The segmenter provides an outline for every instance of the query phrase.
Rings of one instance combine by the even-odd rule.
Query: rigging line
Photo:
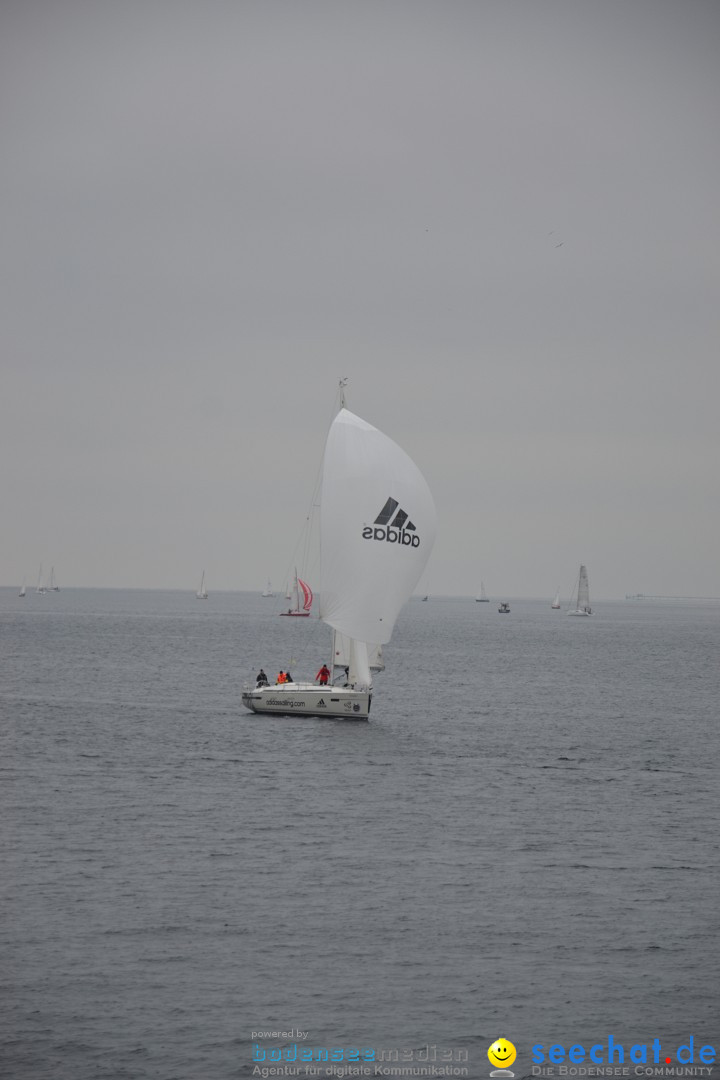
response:
[[[311,532],[316,511],[321,503],[319,498],[321,486],[324,454],[320,453],[310,500],[303,524],[294,549],[293,558],[288,567],[288,579],[291,567],[298,561],[295,557],[299,549],[302,551],[301,568],[304,572],[308,558],[308,551],[311,540]],[[330,420],[326,426],[325,441],[331,425],[341,406],[344,398],[344,386],[348,379],[341,379],[335,399]]]
[[[286,585],[285,592],[290,592],[295,567],[300,566],[301,576],[310,577],[310,548],[314,545],[318,553],[317,557],[313,559],[312,570],[318,570],[322,560],[317,513],[320,506],[320,495],[324,457],[324,453],[320,453],[319,459],[309,505],[294,546],[290,560],[286,567],[285,578]],[[341,408],[346,407],[345,394],[348,378],[344,377],[339,379],[330,417],[326,426],[324,446],[331,426]],[[310,581],[313,591],[317,592],[317,582]],[[312,530],[317,526],[318,535],[316,541]]]
[[[292,620],[294,624],[291,630],[291,639],[285,651],[290,654],[285,670],[290,670],[294,677],[300,681],[313,681],[314,672],[311,670],[314,664],[309,664],[308,658],[312,649],[316,655],[324,651],[324,645],[319,644],[314,633],[308,634],[308,627],[301,625],[307,621],[305,619]],[[302,673],[306,673],[304,678]]]
[[[300,565],[303,572],[309,575],[310,548],[313,541],[313,529],[320,504],[320,495],[324,457],[324,453],[320,455],[310,501],[303,525],[294,550],[294,556],[301,547],[303,556],[300,560]],[[346,407],[345,396],[345,391],[348,381],[348,377],[344,377],[339,380],[329,420],[326,426],[324,446],[331,426],[341,408]],[[320,541],[318,536],[317,549],[320,554],[319,559],[314,561],[313,566],[317,566],[317,561],[321,562]],[[293,560],[288,567],[287,574],[289,581],[290,569],[297,561],[293,555]]]
[[[332,411],[329,421],[326,425],[325,446],[332,425],[340,410],[347,407],[345,391],[349,381],[348,377],[342,377],[339,379]],[[311,514],[316,506],[319,507],[320,503],[319,497],[322,479],[322,470],[324,462],[324,452],[321,457],[311,504]],[[322,566],[322,544],[321,533],[318,527],[318,540],[317,544],[318,560],[318,576],[320,575]],[[318,617],[320,617],[320,610],[318,605]]]
[[[306,515],[293,549],[291,557],[286,567],[284,592],[290,592],[294,581],[295,570],[298,569],[298,576],[306,579],[310,577],[309,552],[313,537],[312,533],[313,529],[314,507],[311,503],[311,509]],[[315,593],[316,586],[311,579],[309,583]]]

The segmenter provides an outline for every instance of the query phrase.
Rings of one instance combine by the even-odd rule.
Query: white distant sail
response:
[[[205,585],[205,572],[203,569],[200,586],[195,596],[199,599],[208,599],[208,591]]]
[[[574,593],[575,607],[567,612],[568,615],[579,616],[589,616],[593,613],[590,605],[589,588],[589,581],[586,565],[581,565],[580,568],[577,587]]]
[[[550,607],[555,610],[560,609],[561,605],[560,600],[560,587],[558,587],[555,597]]]

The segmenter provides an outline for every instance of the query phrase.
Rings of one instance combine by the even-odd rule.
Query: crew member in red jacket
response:
[[[330,674],[329,668],[324,663],[316,675],[316,681],[318,681],[320,685],[327,685]]]

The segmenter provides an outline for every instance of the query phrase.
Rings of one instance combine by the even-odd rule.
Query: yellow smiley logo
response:
[[[503,1038],[499,1038],[488,1048],[488,1058],[491,1064],[498,1067],[503,1068],[509,1067],[515,1061],[516,1055],[516,1047],[508,1040]]]

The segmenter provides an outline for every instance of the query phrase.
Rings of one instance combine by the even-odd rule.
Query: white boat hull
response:
[[[313,683],[292,683],[275,686],[259,687],[245,686],[242,693],[242,704],[254,713],[284,716],[326,717],[364,720],[368,719],[372,695],[371,691],[364,691],[335,686],[323,686]]]
[[[579,610],[572,610],[567,612],[567,615],[572,616],[582,616],[586,617],[591,615],[590,611],[583,610],[577,609]]]

